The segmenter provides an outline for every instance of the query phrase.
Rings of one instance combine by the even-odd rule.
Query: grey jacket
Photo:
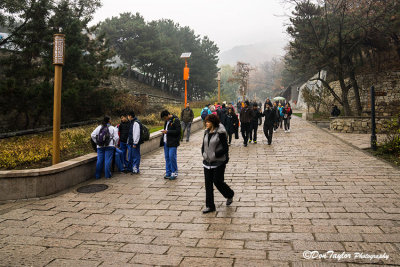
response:
[[[227,133],[224,126],[220,123],[218,128],[214,132],[210,134],[209,130],[205,130],[203,141],[202,150],[203,160],[203,164],[207,166],[219,166],[227,163],[229,159],[228,152],[229,154],[229,149],[227,141]]]

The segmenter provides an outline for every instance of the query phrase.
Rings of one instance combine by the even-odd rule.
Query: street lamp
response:
[[[62,76],[62,67],[65,62],[65,34],[54,34],[53,55],[53,65],[55,65],[54,88],[54,100],[53,123],[53,146],[52,165],[56,164],[60,162],[60,132],[61,110],[61,98]]]
[[[220,96],[220,87],[221,73],[219,70],[217,74],[218,86],[218,103],[221,103]]]
[[[185,82],[185,108],[187,105],[187,81],[189,78],[189,69],[187,64],[187,60],[190,58],[191,54],[191,52],[184,52],[186,53],[182,53],[181,58],[184,59],[185,59],[185,65],[183,74],[183,79]]]

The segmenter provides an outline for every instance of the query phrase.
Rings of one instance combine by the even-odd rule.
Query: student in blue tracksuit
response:
[[[133,174],[138,174],[140,173],[140,169],[139,169],[141,157],[140,152],[140,126],[138,122],[134,112],[132,111],[128,114],[128,118],[131,122],[131,125],[129,130],[128,145],[128,151],[129,155],[128,160],[129,161],[128,166],[128,172],[130,172]]]
[[[97,147],[97,159],[95,177],[96,179],[100,179],[102,170],[104,165],[104,171],[106,180],[112,176],[111,170],[111,166],[115,148],[118,142],[119,138],[118,134],[118,130],[111,125],[111,120],[109,116],[105,116],[101,125],[98,126],[91,134],[92,140],[96,143]]]

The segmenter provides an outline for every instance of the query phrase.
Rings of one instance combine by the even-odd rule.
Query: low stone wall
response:
[[[20,170],[0,171],[0,201],[32,198],[45,197],[60,192],[85,181],[94,178],[97,153],[92,153],[77,158],[54,165],[49,167],[37,169]],[[141,154],[145,154],[153,151],[159,148],[160,140],[162,134],[160,130],[150,135],[150,140],[141,145]],[[203,125],[201,118],[199,117],[194,120],[191,129],[192,132],[202,129]]]
[[[332,117],[330,121],[330,130],[337,132],[348,133],[371,133],[371,117]],[[376,128],[377,132],[381,131],[385,122],[386,121],[391,119],[391,117],[376,117]]]

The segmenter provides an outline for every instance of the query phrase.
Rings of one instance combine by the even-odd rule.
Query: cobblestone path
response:
[[[292,121],[292,132],[287,134],[280,130],[275,134],[272,146],[268,146],[260,128],[258,144],[251,144],[246,148],[242,146],[241,139],[235,140],[230,149],[230,160],[226,173],[226,181],[236,193],[231,207],[225,207],[225,199],[216,191],[217,213],[203,215],[205,193],[200,146],[202,132],[195,133],[190,143],[183,143],[178,151],[179,178],[174,181],[164,180],[164,162],[162,149],[142,157],[141,175],[116,174],[111,180],[90,181],[94,183],[104,182],[111,187],[105,191],[94,194],[82,194],[72,190],[48,199],[25,201],[0,205],[0,266],[126,266],[149,265],[218,266],[349,266],[355,264],[374,264],[400,265],[400,171],[385,163],[349,146],[327,133],[296,117]],[[380,256],[385,253],[390,258],[381,260],[357,259],[358,253]],[[306,259],[305,250],[319,252],[319,256],[327,259]]]

